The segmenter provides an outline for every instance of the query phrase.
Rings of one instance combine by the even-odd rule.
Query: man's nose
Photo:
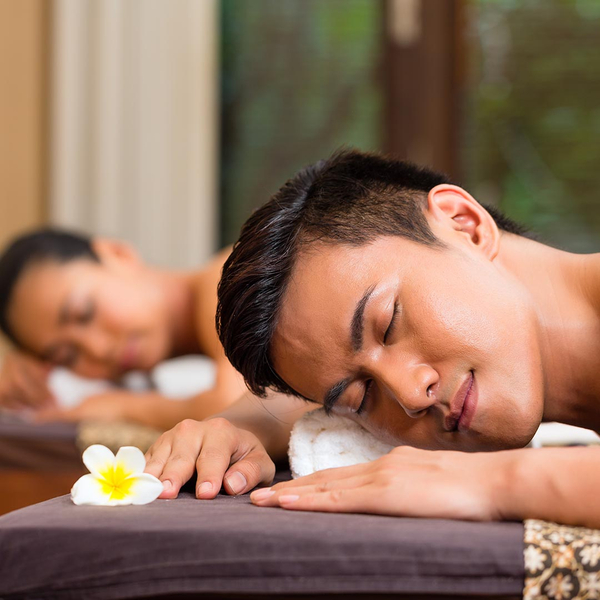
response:
[[[418,363],[414,364],[404,363],[400,365],[387,362],[380,366],[378,378],[383,386],[403,408],[409,417],[416,418],[423,416],[430,407],[437,403],[439,376],[437,371],[429,365],[424,363]]]

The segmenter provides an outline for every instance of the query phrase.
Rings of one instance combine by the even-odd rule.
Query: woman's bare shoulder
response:
[[[192,285],[194,296],[194,307],[195,329],[199,344],[202,352],[211,357],[216,358],[221,356],[222,350],[216,333],[215,320],[217,301],[217,287],[220,279],[223,266],[231,251],[231,247],[227,247],[217,253],[192,275]]]

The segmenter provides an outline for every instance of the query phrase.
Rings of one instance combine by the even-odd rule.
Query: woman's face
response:
[[[543,408],[543,378],[533,310],[524,287],[498,267],[489,250],[483,250],[455,225],[430,223],[434,231],[450,248],[435,249],[398,237],[382,237],[363,247],[317,244],[300,256],[287,289],[272,346],[274,369],[293,389],[337,413],[351,417],[382,440],[428,449],[491,450],[524,446],[532,437],[541,421]]]
[[[15,286],[8,312],[9,322],[17,338],[25,349],[56,364],[65,366],[86,377],[113,379],[132,369],[148,370],[169,355],[171,345],[168,316],[163,294],[135,256],[110,243],[99,247],[100,263],[85,259],[78,259],[65,263],[46,261],[33,265],[25,270]]]

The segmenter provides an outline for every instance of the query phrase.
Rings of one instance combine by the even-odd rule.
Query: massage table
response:
[[[84,446],[101,442],[115,450],[121,445],[149,446],[158,432],[136,430],[124,425],[56,424],[37,426],[0,420],[0,514],[13,510],[0,518],[0,599],[112,600],[119,598],[308,598],[389,598],[429,600],[436,598],[522,598],[527,571],[527,598],[542,598],[538,592],[553,585],[559,576],[575,582],[596,576],[600,566],[564,565],[564,546],[579,538],[569,529],[564,535],[554,526],[517,523],[486,523],[360,515],[305,513],[254,507],[247,496],[233,497],[222,494],[212,501],[197,501],[185,486],[177,500],[159,500],[141,507],[75,507],[66,493],[84,470],[80,457]],[[546,441],[565,443],[565,434],[546,429]],[[525,570],[524,549],[538,565],[539,571]],[[589,544],[600,539],[600,533],[588,533]],[[289,478],[289,472],[279,471],[278,480]]]
[[[429,600],[435,598],[521,598],[533,600],[556,597],[555,589],[571,590],[561,598],[597,598],[600,590],[600,532],[531,521],[524,523],[485,523],[359,515],[305,513],[254,507],[247,496],[233,497],[221,494],[213,501],[196,501],[191,485],[175,500],[158,500],[150,505],[137,507],[75,507],[67,494],[0,516],[0,600],[50,599],[185,598],[389,598]],[[83,471],[78,444],[87,445],[86,435],[103,435],[109,446],[130,435],[126,427],[84,428],[84,432],[67,425],[44,425],[33,432],[22,426],[0,431],[0,506],[13,508],[67,491]],[[280,471],[277,480],[289,479],[289,472]],[[116,437],[106,439],[106,430]]]
[[[521,598],[523,589],[523,523],[478,523],[446,520],[408,519],[378,516],[294,512],[253,506],[247,496],[231,497],[221,493],[214,501],[197,501],[190,490],[183,490],[177,500],[158,500],[146,506],[109,507],[75,506],[66,495],[0,517],[0,597],[4,600],[46,599],[67,600],[106,600],[136,598],[376,598]],[[290,473],[279,473],[278,480],[286,479]]]
[[[222,494],[212,501],[197,501],[186,487],[177,500],[160,500],[141,507],[75,507],[67,494],[0,516],[0,599],[42,599],[191,598],[201,593],[203,598],[290,597],[361,594],[367,596],[410,598],[413,594],[457,597],[520,598],[523,584],[523,524],[483,524],[356,515],[295,513],[252,506],[248,496],[232,497]],[[81,463],[77,427],[66,424],[36,426],[0,421],[0,508],[11,509],[68,492],[75,480],[86,471]],[[289,479],[289,472],[281,471],[277,480]]]

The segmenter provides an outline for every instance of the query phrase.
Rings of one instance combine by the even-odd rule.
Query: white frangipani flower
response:
[[[95,505],[112,506],[133,504],[138,505],[146,504],[155,500],[163,492],[163,484],[154,476],[144,473],[145,463],[144,455],[138,448],[129,446],[121,447],[115,456],[109,449],[102,445],[92,445],[85,450],[82,457],[84,464],[91,473],[81,477],[74,485],[71,491],[72,501],[77,505]]]

